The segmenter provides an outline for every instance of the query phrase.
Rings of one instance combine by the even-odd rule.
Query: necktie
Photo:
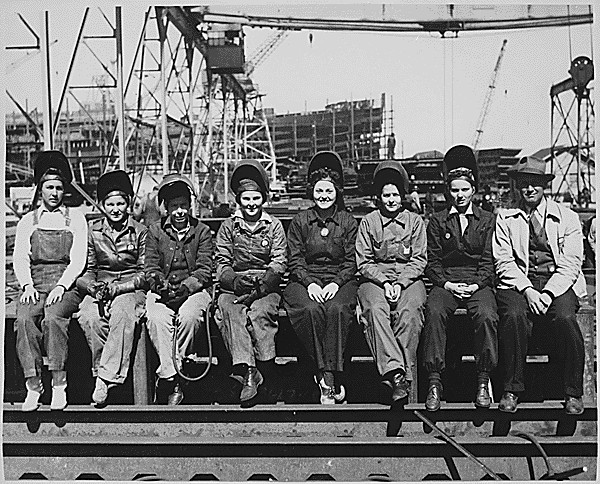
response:
[[[529,218],[529,228],[531,233],[537,235],[535,236],[539,236],[542,230],[542,227],[539,221],[537,215],[536,217],[535,212],[532,212]]]

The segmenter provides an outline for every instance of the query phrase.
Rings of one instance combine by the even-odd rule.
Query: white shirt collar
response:
[[[465,215],[473,215],[473,206],[472,201],[467,208],[464,214]],[[459,213],[460,216],[460,214],[457,209],[454,205],[452,205],[448,213],[449,213],[449,215],[456,213]]]

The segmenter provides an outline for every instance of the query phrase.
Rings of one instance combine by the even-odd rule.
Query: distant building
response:
[[[351,162],[359,160],[385,158],[387,145],[385,95],[383,95],[379,105],[372,99],[340,102],[326,105],[324,110],[301,113],[275,114],[272,109],[264,109],[268,123],[275,151],[277,157],[285,157],[299,161],[308,161],[318,151],[329,150],[337,152],[344,161]]]

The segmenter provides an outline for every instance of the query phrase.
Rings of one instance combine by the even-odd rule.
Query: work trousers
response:
[[[425,320],[421,344],[423,352],[424,366],[428,373],[435,372],[442,372],[445,368],[445,359],[448,321],[459,306],[466,308],[474,328],[474,356],[477,370],[481,372],[490,372],[497,366],[498,358],[498,315],[495,295],[490,287],[481,288],[466,300],[461,300],[442,287],[434,286],[429,293],[425,308]]]
[[[583,395],[584,345],[583,337],[577,322],[576,313],[579,307],[579,302],[572,288],[553,300],[545,315],[533,315],[529,310],[525,296],[519,292],[509,289],[499,289],[497,293],[498,308],[500,317],[499,330],[499,340],[501,363],[505,369],[504,390],[516,393],[525,391],[524,372],[528,347],[528,339],[532,333],[534,325],[543,324],[547,330],[553,332],[554,350],[560,363],[557,367],[563,369],[564,392],[567,396],[579,397]],[[540,285],[535,289],[541,289]]]
[[[426,290],[423,282],[419,280],[402,290],[399,301],[393,305],[388,302],[382,287],[372,282],[365,282],[360,285],[358,291],[358,298],[360,313],[360,321],[364,326],[364,331],[368,345],[376,361],[377,369],[382,376],[391,371],[404,370],[407,381],[412,381],[417,359],[416,355],[424,317],[424,307],[426,299]]]
[[[197,335],[201,327],[203,318],[211,300],[210,294],[205,289],[188,297],[181,306],[176,314],[173,310],[164,304],[157,301],[160,296],[149,291],[146,296],[146,322],[150,338],[158,354],[160,364],[156,371],[159,378],[171,378],[177,373],[172,356],[172,349],[174,337],[175,325],[178,324],[177,348],[178,346],[177,359],[178,368],[181,368],[181,362],[184,357],[192,353]]]
[[[231,355],[233,365],[242,364],[255,367],[257,361],[266,361],[275,358],[275,338],[278,328],[278,312],[281,296],[277,293],[271,293],[252,302],[249,308],[244,304],[233,302],[240,297],[230,293],[222,293],[219,297],[215,319],[227,348]]]
[[[26,379],[35,376],[41,376],[44,353],[47,357],[48,369],[52,371],[65,370],[68,353],[68,329],[70,320],[82,299],[74,289],[65,292],[61,300],[48,307],[43,306],[49,294],[38,291],[39,297],[38,303],[17,303],[15,325],[17,354]]]
[[[291,324],[300,340],[315,363],[318,369],[328,371],[343,371],[344,353],[350,327],[354,320],[356,307],[358,283],[352,280],[340,287],[338,291],[332,299],[323,303],[316,302],[309,298],[307,288],[297,282],[290,282],[283,293],[284,302]]]
[[[133,292],[117,295],[105,309],[105,318],[100,315],[98,301],[87,294],[83,300],[79,308],[77,315],[80,325],[84,332],[92,354],[92,373],[94,377],[99,377],[109,382],[120,384],[124,383],[128,373],[134,340],[135,329],[144,313],[145,294],[141,289]]]

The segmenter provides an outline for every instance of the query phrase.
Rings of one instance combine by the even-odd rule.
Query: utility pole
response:
[[[54,149],[53,136],[52,105],[51,73],[49,43],[49,11],[43,11],[41,19],[41,30],[42,34],[40,38],[40,45],[42,61],[42,78],[43,114],[44,150],[50,150]]]

